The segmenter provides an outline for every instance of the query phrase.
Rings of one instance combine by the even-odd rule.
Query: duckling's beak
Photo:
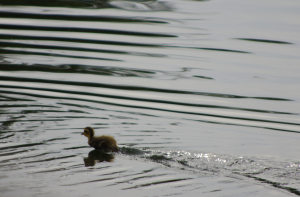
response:
[[[84,135],[84,131],[83,133],[80,134],[83,135]]]

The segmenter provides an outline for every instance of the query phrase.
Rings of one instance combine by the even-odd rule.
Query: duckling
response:
[[[86,127],[83,132],[82,135],[86,136],[88,139],[88,144],[92,147],[96,149],[102,150],[107,152],[111,151],[114,152],[118,152],[119,150],[115,139],[111,136],[104,135],[100,136],[94,136],[95,134],[94,129],[91,127]]]

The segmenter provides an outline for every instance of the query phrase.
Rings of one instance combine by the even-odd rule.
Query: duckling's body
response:
[[[112,152],[118,152],[119,150],[115,139],[111,136],[104,135],[100,136],[94,136],[94,129],[91,127],[86,127],[83,132],[82,135],[86,135],[84,136],[88,137],[88,144],[92,147],[96,149],[102,150],[107,152],[111,151]]]

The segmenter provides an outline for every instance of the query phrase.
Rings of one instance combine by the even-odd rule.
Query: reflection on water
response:
[[[63,196],[67,193],[76,196],[92,195],[101,192],[114,196],[200,196],[251,196],[255,195],[272,196],[300,195],[299,158],[300,123],[299,112],[299,46],[299,32],[295,27],[299,22],[299,3],[291,0],[266,2],[258,1],[241,2],[219,1],[104,1],[85,0],[79,1],[1,1],[0,15],[0,196]],[[121,146],[121,153],[111,154],[90,149],[79,134],[86,125],[91,125],[101,134],[114,136]]]
[[[96,163],[101,162],[113,162],[115,157],[114,156],[113,154],[107,153],[103,151],[99,150],[93,150],[89,152],[88,157],[86,157],[84,158],[84,162],[86,167],[90,166],[94,166]]]

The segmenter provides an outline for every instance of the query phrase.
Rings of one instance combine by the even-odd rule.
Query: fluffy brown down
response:
[[[116,140],[111,136],[106,135],[98,136],[94,136],[94,129],[91,127],[86,127],[83,132],[82,135],[86,135],[84,136],[88,137],[88,144],[92,147],[96,149],[101,150],[108,152],[110,151],[113,152],[118,152],[119,150]]]

